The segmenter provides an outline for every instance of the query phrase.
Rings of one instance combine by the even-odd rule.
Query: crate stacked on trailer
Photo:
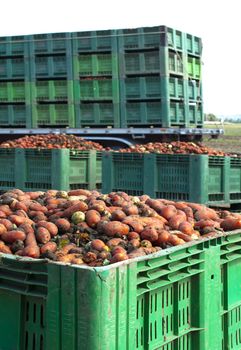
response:
[[[30,79],[30,72],[29,68],[27,36],[9,36],[9,37],[0,37],[0,123],[1,127],[30,127],[31,123],[30,96],[30,87],[29,83]]]
[[[200,38],[163,26],[157,27],[152,27],[132,29],[125,29],[118,31],[120,76],[120,87],[121,113],[122,127],[137,126],[154,126],[169,127],[173,126],[186,127],[190,126],[203,127],[202,99],[201,80],[201,50],[202,46]]]
[[[55,33],[13,37],[1,37],[0,42],[0,104],[0,126],[33,128],[54,127],[64,128],[68,127],[75,128],[89,127],[96,128],[121,128],[120,132],[129,127],[179,127],[183,128],[203,126],[201,75],[201,38],[164,26],[111,30],[65,33]]]
[[[188,93],[188,102],[189,120],[190,124],[203,125],[203,112],[202,89],[201,71],[201,67],[202,61],[201,63],[202,44],[201,39],[197,37],[190,34],[185,34],[186,55],[187,65],[187,69]]]
[[[75,127],[74,114],[73,85],[72,76],[72,64],[71,33],[57,33],[55,34],[40,34],[30,36],[29,46],[30,54],[31,88],[31,100],[32,122],[32,128],[49,126],[60,127]]]
[[[76,117],[76,127],[105,127],[109,126],[116,127],[120,127],[119,106],[119,93],[117,36],[115,30],[106,30],[104,31],[93,31],[72,33],[73,51],[73,64],[74,86],[75,109]]]

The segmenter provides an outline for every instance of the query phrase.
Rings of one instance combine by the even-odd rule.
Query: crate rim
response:
[[[231,156],[215,155],[204,154],[190,153],[185,153],[187,154],[181,153],[167,153],[149,152],[141,152],[143,153],[135,152],[125,152],[121,153],[117,151],[111,151],[113,150],[107,151],[109,150],[103,150],[104,155],[110,155],[108,154],[117,155],[139,155],[140,157],[146,155],[154,155],[152,154],[159,156],[182,156],[180,157],[189,156],[201,156],[199,157],[207,156],[211,159],[212,158],[223,158],[228,157],[232,158]],[[233,157],[233,159],[237,159],[239,158]]]
[[[29,148],[13,147],[0,147],[0,151],[3,150],[36,150],[38,151],[43,150],[47,151],[58,150],[67,150],[65,149],[72,151],[87,152],[91,151],[102,152],[104,151],[92,150],[94,149],[83,150],[72,148],[50,148],[50,149],[42,147]],[[52,135],[56,136],[56,134],[54,134]],[[18,140],[17,138],[16,140]]]

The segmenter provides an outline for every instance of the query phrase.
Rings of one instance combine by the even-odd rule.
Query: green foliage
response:
[[[226,118],[225,117],[224,122],[236,123],[238,123],[236,124],[241,123],[241,118],[234,119],[232,118]]]
[[[219,121],[219,119],[214,114],[210,113],[206,114],[205,115],[204,118],[205,116],[205,121]]]

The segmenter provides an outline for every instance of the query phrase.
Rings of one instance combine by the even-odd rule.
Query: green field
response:
[[[233,124],[223,124],[225,125],[216,124],[208,125],[210,124],[205,124],[205,128],[213,128],[218,129],[216,128],[224,129],[225,135],[226,136],[241,136],[241,123],[237,123]]]
[[[209,125],[205,124],[205,128],[217,128],[224,129],[224,135],[219,136],[218,139],[212,139],[208,137],[204,137],[204,142],[207,146],[222,150],[223,151],[230,152],[241,153],[241,126],[240,122],[235,124],[226,124],[222,125],[218,124],[214,125],[215,124]]]

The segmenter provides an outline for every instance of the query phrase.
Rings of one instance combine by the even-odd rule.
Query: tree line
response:
[[[210,121],[214,122],[215,121],[219,122],[221,121],[235,123],[241,123],[241,116],[237,118],[238,117],[234,118],[230,117],[222,118],[216,116],[215,114],[211,113],[206,113],[208,114],[204,114],[204,120],[206,121]]]

